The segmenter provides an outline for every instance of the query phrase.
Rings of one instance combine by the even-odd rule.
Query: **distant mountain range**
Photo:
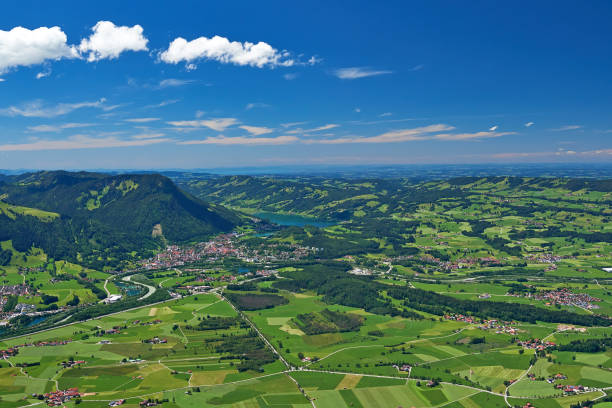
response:
[[[399,164],[391,165],[308,165],[222,168],[194,169],[149,169],[145,170],[123,169],[88,169],[88,171],[117,175],[122,174],[159,174],[164,175],[174,180],[194,177],[203,178],[213,178],[226,175],[252,175],[299,176],[359,178],[408,178],[416,180],[440,180],[458,177],[479,177],[502,176],[527,177],[561,177],[607,179],[612,178],[612,164],[599,162],[589,163],[578,163],[510,163],[488,164],[411,164],[403,165]],[[33,170],[6,170],[0,169],[0,175],[14,175],[35,171]]]
[[[231,230],[243,220],[236,213],[218,205],[209,204],[182,191],[167,177],[156,174],[137,174],[115,175],[84,172],[74,173],[62,171],[52,171],[0,177],[0,241],[12,240],[14,248],[24,252],[33,246],[43,249],[51,258],[72,260],[98,269],[118,266],[136,255],[142,255],[169,242],[179,243],[202,239],[212,234]]]

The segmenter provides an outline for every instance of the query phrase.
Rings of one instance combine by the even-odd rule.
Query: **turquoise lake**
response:
[[[284,226],[297,226],[302,227],[308,225],[319,227],[325,227],[330,226],[335,224],[333,222],[325,221],[320,219],[295,215],[283,214],[263,212],[253,214],[254,216],[259,218],[264,219],[269,222]]]

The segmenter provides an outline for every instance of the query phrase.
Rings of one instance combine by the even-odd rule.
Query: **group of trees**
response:
[[[0,249],[0,266],[6,266],[10,264],[12,258],[13,252],[9,249],[4,250]]]
[[[568,351],[575,352],[594,353],[605,352],[608,348],[612,348],[612,337],[607,337],[603,338],[595,338],[580,340],[574,340],[567,344],[559,345],[556,346],[556,349],[560,351]]]
[[[247,293],[249,294],[227,293],[226,297],[234,303],[241,310],[258,310],[271,308],[283,304],[287,304],[288,300],[283,296],[272,294],[255,294]]]
[[[305,333],[309,335],[340,332],[357,331],[363,325],[364,317],[353,313],[347,313],[337,312],[327,309],[322,310],[324,311],[299,314],[292,320],[295,325]]]
[[[263,372],[263,365],[274,362],[277,358],[275,354],[270,351],[254,330],[249,330],[247,333],[239,335],[231,335],[223,338],[223,340],[215,346],[215,352],[229,355],[223,358],[234,359],[239,359],[240,363],[236,367],[239,372],[250,370]]]

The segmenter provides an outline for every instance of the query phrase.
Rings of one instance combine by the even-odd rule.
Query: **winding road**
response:
[[[122,278],[123,281],[146,287],[148,290],[148,292],[137,300],[142,300],[147,298],[154,294],[155,293],[157,289],[153,286],[148,285],[140,282],[134,281],[131,280],[132,276],[134,276],[135,275],[131,275]]]

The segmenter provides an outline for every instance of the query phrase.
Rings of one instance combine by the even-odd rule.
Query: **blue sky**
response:
[[[612,2],[520,1],[507,2],[473,1],[300,2],[299,7],[285,1],[243,2],[160,1],[130,2],[108,0],[95,5],[80,1],[23,1],[4,4],[0,19],[0,168],[195,168],[335,164],[487,163],[508,162],[610,162],[612,155],[612,55],[610,51]]]

